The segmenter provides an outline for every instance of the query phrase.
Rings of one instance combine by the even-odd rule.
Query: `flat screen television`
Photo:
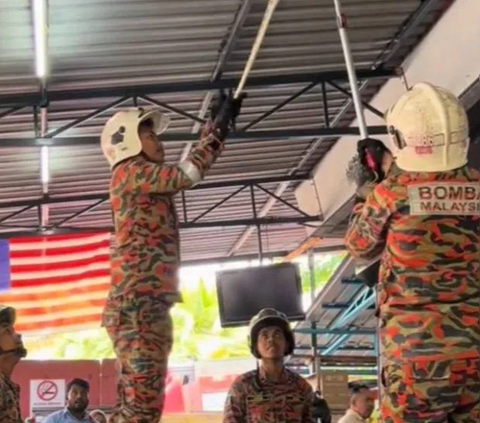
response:
[[[221,323],[222,327],[232,327],[248,325],[252,317],[265,308],[273,308],[286,314],[290,321],[305,320],[305,313],[303,309],[300,273],[297,265],[290,263],[282,263],[273,265],[221,271],[217,272],[216,277],[217,290]]]

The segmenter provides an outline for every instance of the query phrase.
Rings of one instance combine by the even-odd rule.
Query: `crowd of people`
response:
[[[453,94],[427,83],[414,85],[386,114],[391,150],[378,140],[366,139],[358,143],[357,196],[344,244],[357,261],[381,261],[377,292],[381,360],[380,379],[382,387],[381,414],[385,423],[477,423],[479,419],[479,230],[479,171],[468,167],[469,133],[465,110]],[[170,309],[181,297],[178,287],[180,252],[179,226],[173,198],[176,193],[198,183],[223,151],[228,134],[241,110],[243,96],[236,98],[230,93],[221,95],[212,104],[209,119],[203,127],[199,143],[179,165],[166,165],[163,147],[158,137],[169,123],[163,113],[138,108],[119,112],[107,122],[101,137],[102,149],[111,167],[110,197],[116,236],[116,248],[112,258],[112,283],[103,318],[103,325],[111,338],[119,367],[118,404],[109,418],[109,423],[157,423],[161,418],[165,396],[165,378],[173,337]],[[239,377],[230,388],[224,411],[224,423],[311,423],[316,399],[312,389],[303,378],[285,368],[284,357],[294,351],[294,336],[286,317],[276,310],[266,309],[252,319],[249,342],[252,353],[259,361],[258,368]],[[14,311],[6,306],[0,311],[0,390],[0,415],[2,423],[19,423],[18,388],[10,379],[14,366],[25,354],[21,339],[13,329]],[[370,395],[365,389],[352,394],[351,406],[341,423],[364,422],[373,409]],[[79,383],[70,386],[73,407],[49,417],[51,423],[93,418],[73,408],[86,404]]]

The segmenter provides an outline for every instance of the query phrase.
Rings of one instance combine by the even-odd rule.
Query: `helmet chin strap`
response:
[[[7,350],[0,349],[0,356],[7,355],[11,354],[16,356],[20,358],[25,358],[27,355],[27,350],[23,347],[18,347],[13,349]]]

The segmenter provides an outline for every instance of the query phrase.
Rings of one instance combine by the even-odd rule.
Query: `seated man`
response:
[[[89,404],[89,384],[87,381],[80,379],[74,379],[67,384],[67,389],[66,396],[67,404],[66,408],[50,415],[44,420],[44,423],[94,423],[94,421],[86,411]]]
[[[260,367],[256,370],[244,374],[238,377],[231,387],[226,401],[223,423],[254,423],[277,422],[300,423],[313,423],[312,409],[313,401],[313,391],[309,384],[300,376],[287,370],[284,365],[284,357],[291,354],[294,349],[294,336],[286,316],[273,309],[264,309],[251,320],[249,341],[251,352],[260,362]]]
[[[340,419],[338,423],[365,423],[369,419],[372,414],[374,410],[374,403],[372,395],[368,387],[364,385],[360,385],[352,389],[352,393],[350,401],[350,407],[347,411],[345,415]]]

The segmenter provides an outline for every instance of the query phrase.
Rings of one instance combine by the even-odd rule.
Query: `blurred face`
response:
[[[283,359],[287,348],[287,341],[283,332],[281,328],[273,326],[272,327],[268,327],[261,329],[258,336],[257,347],[258,351],[263,359]]]
[[[364,390],[357,394],[356,393],[357,397],[354,403],[354,410],[364,418],[367,419],[370,417],[374,410],[374,400],[369,390]]]
[[[152,124],[147,121],[141,124],[139,128],[139,137],[141,141],[143,153],[152,161],[158,163],[163,163],[164,161],[165,155],[162,143],[159,140],[157,135],[153,131]]]
[[[8,326],[8,327],[0,329],[0,348],[4,351],[9,351],[14,350],[18,353],[16,354],[20,358],[25,356],[26,354],[21,336],[21,335],[17,334],[13,326]]]
[[[82,387],[75,385],[73,385],[69,391],[67,395],[67,404],[69,409],[74,412],[83,413],[87,408],[89,404],[89,395],[88,390]]]

